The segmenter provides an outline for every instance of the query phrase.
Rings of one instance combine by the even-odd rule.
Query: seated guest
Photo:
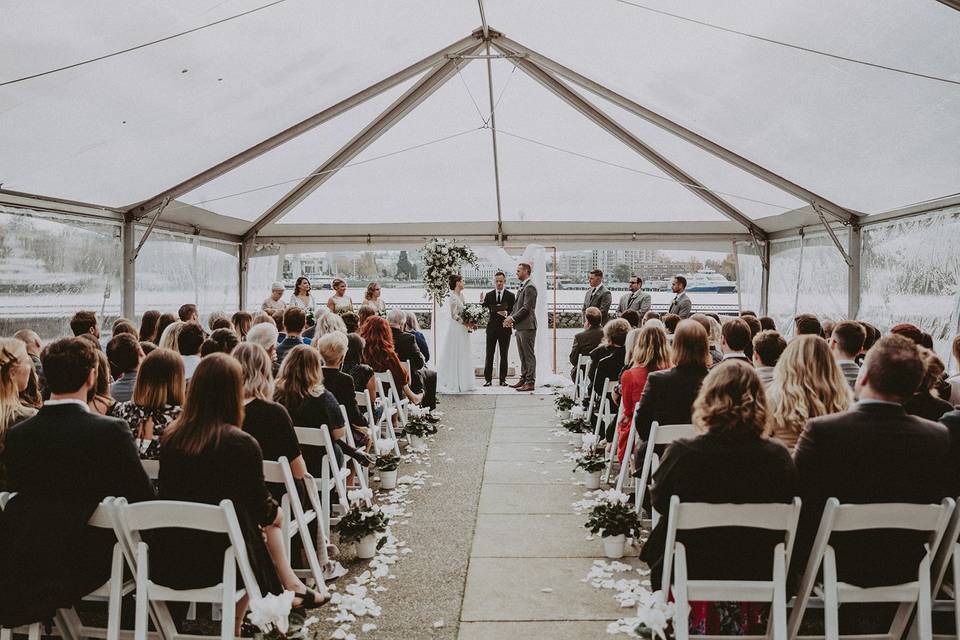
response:
[[[171,350],[157,349],[143,359],[139,367],[139,371],[131,400],[117,403],[111,411],[111,415],[125,420],[133,434],[141,459],[159,459],[159,449],[163,433],[180,415],[185,395],[185,383],[183,362],[180,356]]]
[[[110,388],[110,395],[118,402],[125,402],[131,399],[135,385],[139,366],[144,354],[140,344],[134,336],[127,334],[121,334],[112,338],[107,344],[106,355],[112,367],[118,375]]]
[[[947,380],[947,381],[951,388],[951,393],[949,401],[953,406],[960,405],[960,373],[956,373]],[[960,364],[960,334],[954,338],[952,345],[952,353],[954,362]]]
[[[764,316],[759,318],[762,330],[771,330],[775,331],[777,330],[775,322],[770,316]]]
[[[316,339],[323,336],[336,331],[346,332],[346,326],[339,315],[326,309],[321,309],[318,313],[317,320],[315,326],[308,330],[311,340],[311,344],[315,345]],[[303,332],[305,337],[307,332]]]
[[[890,328],[890,333],[896,335],[900,335],[909,339],[919,346],[923,346],[924,339],[923,332],[916,326],[910,323],[899,323]]]
[[[155,343],[162,348],[168,348],[176,351],[176,334],[179,333],[179,328],[173,332],[173,346],[164,346],[164,339],[170,340],[169,336],[171,335],[169,327],[175,324],[182,327],[182,323],[172,314],[167,313],[161,315],[157,325],[156,338]]]
[[[358,335],[359,325],[359,316],[351,311],[340,316],[344,323],[348,339],[348,348],[341,369],[353,378],[355,391],[367,391],[373,376],[373,371],[371,367],[363,363],[364,340]],[[371,402],[375,401],[375,392],[371,396]]]
[[[268,322],[258,323],[253,325],[247,334],[247,342],[258,344],[265,349],[272,362],[276,363],[276,349],[278,345],[278,332],[272,319]]]
[[[823,337],[822,326],[816,316],[812,314],[799,314],[794,319],[795,336],[806,335],[814,335]]]
[[[87,521],[97,506],[106,496],[124,497],[133,502],[153,498],[153,489],[142,467],[127,426],[122,420],[91,414],[86,401],[96,382],[98,361],[93,343],[75,338],[65,338],[46,346],[41,356],[52,396],[36,414],[7,430],[2,455],[8,490],[17,493],[0,513],[0,607],[0,624],[7,627],[51,619],[57,608],[73,606],[108,579],[115,538],[113,532],[87,527]]]
[[[158,326],[161,315],[159,311],[155,310],[148,310],[142,315],[140,328],[138,332],[139,341],[156,343],[159,339],[159,335],[157,331]]]
[[[643,316],[641,326],[646,324],[650,320],[655,319],[660,320],[662,315],[657,312],[653,311],[647,311]]]
[[[213,331],[210,336],[204,343],[204,345],[212,345],[204,351],[203,346],[201,350],[201,357],[214,352],[224,353],[229,355],[235,347],[240,344],[240,340],[234,330],[226,328],[218,328]]]
[[[93,336],[98,344],[101,336],[98,322],[94,311],[79,311],[74,314],[69,323],[74,336],[77,337],[86,334]]]
[[[787,344],[783,337],[776,331],[763,330],[753,337],[753,362],[758,376],[764,385],[768,386],[774,377],[774,368],[779,360]]]
[[[834,321],[827,319],[822,322],[822,335],[825,339],[829,339],[832,335],[836,325]]]
[[[246,335],[253,324],[253,316],[249,313],[245,311],[239,311],[234,313],[231,319],[235,331],[241,341],[245,341]]]
[[[271,314],[279,333],[279,341],[282,341],[286,336],[284,322],[284,315],[285,311],[275,311],[271,313]]]
[[[394,348],[400,361],[408,363],[410,370],[410,387],[416,394],[422,394],[421,404],[426,407],[432,408],[436,407],[436,372],[426,368],[426,360],[417,345],[415,337],[403,331],[403,327],[406,321],[406,313],[399,309],[391,309],[387,314],[387,319],[394,341]]]
[[[360,337],[364,340],[363,355],[363,363],[369,365],[374,372],[381,372],[390,371],[396,384],[400,387],[398,394],[401,398],[406,397],[412,404],[420,404],[422,396],[413,392],[410,386],[410,378],[406,369],[402,365],[394,348],[393,335],[386,320],[377,316],[371,316],[360,327]],[[371,398],[376,398],[376,389],[375,380],[372,375],[369,380],[367,390]]]
[[[404,316],[406,316],[403,328],[403,331],[414,336],[418,347],[423,355],[426,362],[430,362],[430,355],[429,346],[424,334],[421,331],[417,317],[415,312],[411,311],[407,311]]]
[[[939,421],[946,426],[950,434],[951,448],[947,470],[947,489],[944,495],[951,496],[956,496],[960,495],[960,409],[955,409],[942,415]]]
[[[211,332],[212,332],[218,329],[232,329],[234,328],[232,323],[225,313],[219,311],[215,311],[208,316],[208,326]]]
[[[603,329],[604,338],[603,343],[590,352],[591,363],[587,373],[588,377],[588,386],[587,399],[594,394],[598,395],[602,392],[605,380],[618,381],[626,360],[625,340],[630,330],[630,324],[620,318],[607,322]],[[607,439],[608,443],[612,438],[612,431]]]
[[[911,397],[923,378],[925,368],[915,345],[903,336],[890,335],[879,340],[867,355],[856,386],[858,401],[846,412],[812,419],[802,431],[794,455],[800,478],[800,493],[803,503],[794,558],[798,571],[802,571],[827,498],[835,497],[842,503],[937,503],[946,495],[945,478],[950,446],[950,434],[943,425],[907,414],[902,405]],[[836,534],[830,539],[838,560],[838,580],[865,587],[914,581],[927,535],[889,529],[868,533]]]
[[[184,365],[185,379],[189,382],[200,361],[200,349],[205,339],[205,335],[201,326],[196,322],[187,322],[181,327],[177,337],[177,348],[182,357]],[[161,348],[165,347],[161,344]]]
[[[752,340],[759,332],[763,330],[758,318],[754,315],[742,315],[741,319],[750,327],[751,339],[744,351],[745,355],[753,361],[753,351]]]
[[[33,367],[25,345],[17,339],[0,338],[0,454],[2,454],[4,438],[9,429],[21,421],[34,415],[36,410],[22,402],[20,395],[27,387],[30,380]],[[7,491],[2,457],[0,457],[0,491]]]
[[[274,400],[286,408],[295,426],[317,428],[325,425],[330,429],[331,438],[334,442],[334,454],[338,464],[342,464],[343,458],[341,448],[338,444],[345,436],[345,427],[344,420],[337,401],[330,391],[325,389],[320,357],[317,351],[305,345],[298,345],[291,348],[281,366],[279,375],[275,387]],[[321,478],[323,454],[323,448],[310,446],[302,449],[307,468],[314,477]],[[294,306],[289,309],[301,310]]]
[[[723,355],[720,349],[721,339],[721,328],[719,322],[708,316],[701,313],[695,313],[690,318],[700,324],[704,328],[708,335],[709,349],[711,360],[708,366],[711,367],[717,364],[723,360]]]
[[[299,345],[305,344],[304,340],[300,337],[305,326],[306,318],[304,311],[300,308],[295,306],[289,306],[283,315],[283,323],[286,333],[283,337],[277,348],[277,356],[278,362],[282,364],[287,352]]]
[[[28,388],[24,390],[24,395],[31,398],[42,397],[40,398],[45,399],[49,397],[49,391],[47,387],[41,361],[39,356],[42,350],[42,343],[38,335],[33,330],[19,330],[14,334],[14,338],[21,341],[26,346],[26,351],[32,363],[36,375],[34,384],[32,375]]]
[[[354,389],[354,380],[348,375],[340,370],[348,345],[346,334],[338,331],[325,335],[316,342],[317,349],[323,361],[323,371],[324,386],[346,410],[349,423],[352,427],[355,442],[358,448],[362,449],[366,448],[369,442],[368,431],[368,421],[358,406]]]
[[[641,318],[639,312],[633,309],[628,309],[620,314],[620,318],[626,320],[631,326],[631,328],[638,328],[641,323]]]
[[[276,323],[272,315],[269,313],[261,311],[253,315],[252,319],[251,326],[254,326],[258,324],[267,323],[273,325],[276,329]]]
[[[649,374],[664,369],[669,369],[671,365],[670,352],[665,332],[660,328],[653,326],[646,326],[639,331],[628,357],[630,367],[622,372],[620,380],[620,392],[623,409],[620,422],[617,426],[617,453],[618,461],[623,461],[635,408],[646,384]]]
[[[650,565],[652,584],[660,584],[671,496],[677,495],[682,502],[717,503],[790,503],[798,492],[797,471],[788,452],[780,444],[765,437],[767,423],[766,400],[763,386],[749,363],[733,362],[716,367],[707,375],[694,405],[692,422],[701,435],[691,439],[680,439],[669,445],[654,477],[651,495],[652,505],[662,516],[643,548],[640,558]],[[784,541],[784,532],[734,527],[716,527],[678,533],[677,540],[685,545],[691,579],[734,580],[769,580],[772,573],[773,548]],[[706,604],[692,603],[691,624],[706,614]],[[764,628],[751,633],[766,633]]]
[[[155,343],[149,342],[145,342],[141,341],[139,344],[143,352],[144,356],[159,348]]]
[[[752,365],[752,359],[746,355],[747,346],[751,343],[752,338],[749,326],[742,318],[736,318],[726,322],[722,327],[721,332],[721,341],[720,346],[723,356],[724,361],[732,359],[741,360]]]
[[[860,371],[860,367],[855,361],[856,356],[861,352],[866,336],[866,332],[861,324],[855,321],[842,321],[835,324],[832,331],[829,335],[829,346],[831,352],[852,390],[853,389]]]
[[[783,352],[775,368],[773,381],[767,390],[772,432],[792,452],[802,431],[811,418],[839,413],[847,410],[853,401],[852,393],[826,342],[818,336],[803,335],[794,337]]]
[[[680,322],[671,345],[673,368],[650,373],[635,410],[635,423],[640,440],[647,441],[653,420],[663,425],[690,424],[693,405],[707,372],[710,357],[707,344],[707,334],[701,325],[692,319]]]
[[[118,318],[113,324],[111,334],[113,336],[124,334],[128,334],[138,338],[139,332],[137,328],[128,320],[124,318]]]
[[[873,325],[869,323],[861,321],[857,321],[864,328],[866,337],[861,351],[854,360],[858,365],[862,366],[866,354],[875,343],[880,339],[881,335],[880,331]]]
[[[938,421],[942,415],[953,410],[953,405],[937,396],[936,391],[937,382],[941,379],[945,369],[943,362],[932,350],[919,346],[918,350],[924,366],[924,375],[920,384],[910,399],[904,404],[904,408],[908,414],[918,416],[929,420]]]
[[[588,307],[584,313],[584,329],[578,333],[574,337],[569,359],[572,366],[571,373],[571,379],[575,379],[576,373],[575,369],[580,355],[587,355],[601,344],[603,339],[604,331],[601,325],[601,311],[596,307]]]
[[[185,323],[194,322],[199,323],[199,315],[197,306],[193,304],[183,304],[178,310],[178,316],[180,321]]]
[[[88,407],[90,411],[99,415],[104,416],[108,415],[116,403],[110,394],[110,387],[113,381],[110,372],[109,362],[106,355],[101,350],[97,350],[96,355],[97,362],[95,383],[88,398]]]
[[[359,325],[362,327],[368,319],[375,316],[379,316],[379,312],[374,305],[368,303],[364,303],[360,305],[357,313],[359,321]]]
[[[677,326],[681,319],[679,315],[672,313],[668,313],[663,316],[662,319],[668,335],[673,335],[675,332]]]
[[[198,366],[189,388],[182,415],[164,434],[159,471],[160,499],[192,502],[216,505],[226,498],[232,501],[246,546],[249,560],[261,591],[265,593],[295,592],[294,606],[318,606],[327,596],[325,587],[319,592],[308,589],[292,570],[286,557],[280,510],[264,483],[262,451],[254,438],[240,429],[244,417],[242,372],[239,364],[227,355],[218,353],[205,358]],[[230,543],[225,535],[177,529],[157,529],[151,543],[151,579],[157,584],[179,589],[203,588],[222,581],[224,552]],[[235,607],[235,630],[238,636],[247,605],[246,596]]]

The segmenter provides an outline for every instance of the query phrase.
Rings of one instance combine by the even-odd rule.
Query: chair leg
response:
[[[148,640],[148,607],[149,601],[148,572],[148,548],[145,543],[139,542],[137,549],[136,601],[135,606],[135,625],[134,634],[135,640]]]
[[[13,638],[12,630],[8,628],[4,627],[0,629],[0,640],[12,640]]]
[[[28,630],[28,640],[41,640],[42,630],[42,624],[38,622],[29,625]]]
[[[771,616],[772,622],[772,637],[776,640],[787,640],[786,588],[786,564],[784,543],[779,543],[775,549],[774,556],[774,590]]]
[[[956,633],[960,638],[960,588],[957,587],[960,585],[960,578],[956,577],[960,575],[960,544],[955,544],[951,562],[953,570],[954,582],[957,583],[954,587],[954,612]]]
[[[839,640],[838,599],[838,584],[836,570],[835,554],[833,548],[828,546],[825,552],[823,560],[823,572],[824,608],[825,640]]]
[[[930,577],[930,557],[927,553],[921,562],[919,573],[919,591],[917,605],[916,617],[919,635],[922,638],[932,638],[932,611]],[[906,615],[902,622],[901,629],[907,625]],[[956,631],[960,632],[960,628]]]
[[[120,544],[119,542],[114,545],[112,560],[109,600],[108,604],[107,640],[119,640],[121,624],[123,578],[124,560]]]
[[[673,591],[675,603],[674,628],[674,633],[677,640],[689,640],[689,605],[687,593],[687,574],[685,548],[682,543],[676,543],[674,554],[674,584]]]
[[[224,562],[223,585],[221,605],[222,609],[221,622],[221,640],[233,640],[234,636],[234,625],[235,621],[232,612],[234,611],[236,603],[236,562],[232,548],[228,548],[225,552]]]

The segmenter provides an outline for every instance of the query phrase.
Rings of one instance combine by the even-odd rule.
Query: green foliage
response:
[[[575,417],[563,421],[561,425],[563,428],[572,433],[586,433],[594,431],[592,426],[584,417]]]
[[[394,453],[391,452],[377,457],[375,463],[376,468],[380,471],[397,471],[400,460]]]
[[[588,473],[593,473],[601,471],[606,467],[606,460],[601,448],[600,450],[592,450],[581,455],[575,465],[574,472],[581,469]]]
[[[390,521],[383,513],[378,505],[369,507],[360,500],[351,505],[350,509],[334,528],[339,532],[341,541],[345,543],[352,542],[357,542],[368,535],[385,531]]]
[[[600,501],[594,507],[585,526],[593,534],[598,534],[604,537],[622,535],[635,538],[639,536],[641,529],[641,522],[632,505],[628,503]]]
[[[419,437],[425,437],[429,435],[433,435],[437,433],[436,426],[432,423],[424,416],[410,415],[404,429],[407,434]]]
[[[555,398],[555,406],[558,411],[569,411],[574,405],[574,401],[572,397],[564,394],[558,394]]]

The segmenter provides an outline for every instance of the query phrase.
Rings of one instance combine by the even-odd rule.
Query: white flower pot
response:
[[[396,469],[391,471],[380,471],[379,478],[380,476],[380,488],[383,490],[392,490],[396,488],[398,471]]]
[[[621,535],[614,536],[605,536],[602,538],[606,558],[611,559],[618,559],[623,557],[625,545],[625,535]]]
[[[601,471],[598,471],[587,474],[585,478],[585,488],[589,490],[595,490],[600,488]]]
[[[425,443],[422,437],[410,434],[408,434],[408,444],[411,449],[415,450],[419,450],[425,447]]]
[[[562,411],[558,411],[560,419],[565,421],[566,420],[570,419],[570,412],[569,410],[566,410]]]
[[[361,559],[372,559],[376,554],[377,535],[373,534],[369,534],[356,543],[356,556]]]

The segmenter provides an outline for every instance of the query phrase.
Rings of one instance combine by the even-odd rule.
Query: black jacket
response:
[[[691,439],[680,439],[669,446],[654,477],[651,492],[652,504],[662,516],[642,550],[640,558],[651,566],[651,583],[659,589],[661,577],[671,495],[677,495],[684,502],[727,503],[789,503],[797,493],[797,471],[786,447],[778,441],[757,437],[707,434]],[[774,546],[785,539],[783,533],[736,527],[717,527],[679,533],[678,541],[685,543],[690,579],[770,580]]]
[[[960,408],[941,415],[940,422],[946,426],[950,434],[951,441],[949,458],[947,467],[948,471],[946,480],[947,484],[947,495],[953,497],[960,496]]]
[[[366,417],[362,414],[356,401],[354,380],[351,376],[339,370],[325,367],[322,369],[325,388],[334,396],[338,403],[345,407],[350,424],[356,426],[367,427]]]
[[[3,454],[9,490],[17,492],[0,516],[0,623],[9,626],[45,619],[57,608],[72,606],[107,580],[115,537],[112,531],[90,528],[85,524],[104,497],[125,497],[132,502],[151,499],[154,495],[152,486],[142,467],[131,432],[123,420],[95,415],[75,403],[41,407],[37,415],[22,422],[7,432]]]
[[[648,439],[651,425],[654,420],[663,425],[686,424],[691,423],[692,405],[698,394],[703,380],[707,374],[707,368],[694,365],[685,365],[650,373],[643,391],[635,409],[635,419],[639,437],[644,441]]]
[[[490,316],[486,328],[486,333],[499,333],[512,334],[512,329],[503,327],[504,317],[496,313],[499,311],[506,311],[509,316],[515,303],[515,295],[505,288],[501,295],[500,305],[498,306],[496,300],[496,290],[492,290],[486,293],[482,302],[482,306],[488,309]]]
[[[410,361],[411,374],[421,369],[425,366],[425,360],[416,343],[416,339],[412,334],[408,334],[396,328],[391,327],[394,343],[394,348],[400,361]]]
[[[857,403],[848,412],[811,419],[801,433],[794,452],[803,503],[794,566],[794,577],[802,572],[827,499],[835,496],[841,503],[938,503],[946,495],[950,436],[944,425],[907,414],[901,405],[881,403]],[[834,534],[830,541],[837,555],[838,579],[861,586],[892,584],[916,579],[916,571],[927,535],[914,532],[884,530],[868,534],[861,532]]]
[[[603,331],[602,327],[598,326],[585,329],[579,333],[575,334],[569,358],[571,365],[575,367],[580,355],[590,355],[591,351],[598,347],[602,341],[603,337]]]

